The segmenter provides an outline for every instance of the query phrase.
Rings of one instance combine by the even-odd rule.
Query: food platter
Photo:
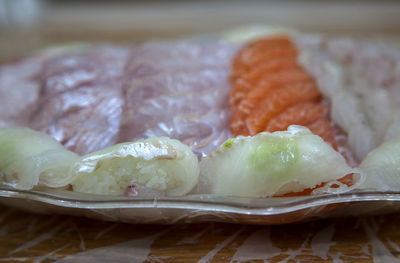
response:
[[[14,207],[35,212],[55,214],[53,213],[92,217],[104,220],[125,222],[132,223],[159,223],[170,224],[183,222],[188,223],[194,222],[213,221],[237,223],[263,224],[267,225],[291,223],[323,218],[341,216],[348,216],[385,213],[398,211],[400,198],[400,193],[392,190],[390,183],[393,178],[393,174],[384,179],[382,184],[385,188],[381,191],[375,190],[371,191],[357,189],[360,183],[361,185],[365,179],[364,172],[360,172],[360,178],[356,179],[351,183],[357,187],[336,181],[333,183],[340,186],[344,186],[345,190],[341,189],[337,191],[329,189],[333,191],[321,191],[314,195],[298,196],[289,196],[283,197],[279,187],[283,187],[286,185],[280,185],[274,191],[260,194],[258,193],[240,193],[244,195],[264,196],[259,198],[255,197],[243,197],[231,196],[229,190],[230,186],[241,188],[240,184],[232,184],[227,186],[228,191],[223,192],[218,192],[219,190],[212,189],[204,192],[200,191],[201,194],[195,194],[192,192],[186,195],[194,185],[191,183],[189,188],[185,190],[183,195],[179,196],[165,196],[156,194],[156,197],[142,196],[130,196],[124,197],[121,193],[124,193],[123,189],[119,196],[107,195],[108,194],[101,195],[95,194],[103,192],[100,190],[92,191],[92,188],[87,194],[83,193],[73,192],[79,188],[73,185],[74,191],[70,189],[51,189],[42,186],[44,185],[51,186],[51,184],[40,184],[32,189],[32,185],[13,188],[8,186],[15,176],[12,169],[9,176],[6,169],[5,176],[11,177],[10,181],[0,187],[1,203]],[[263,163],[267,162],[268,168],[274,169],[280,174],[284,176],[290,173],[294,177],[293,182],[298,183],[307,172],[317,167],[316,162],[312,165],[306,162],[298,167],[304,168],[299,174],[300,179],[296,179],[296,174],[293,169],[287,170],[283,169],[284,173],[282,174],[280,165],[274,168],[276,160],[263,159]],[[215,155],[209,154],[210,158],[219,154],[224,154],[224,150],[230,152],[229,148],[236,144],[233,148],[240,147],[239,145],[253,142],[253,146],[259,144],[254,138],[248,139],[237,139],[231,141],[222,136],[225,143],[221,144],[221,140],[212,146],[220,145],[220,148]],[[284,141],[284,144],[278,144],[277,153],[274,144],[271,149],[267,148],[265,151],[261,151],[262,154],[277,154],[278,158],[285,158],[290,155],[292,156],[295,151],[291,152],[286,156],[284,150],[278,147],[293,147]],[[269,136],[282,137],[306,133],[311,131],[297,130],[289,127],[288,132],[277,133],[274,135],[269,133],[257,138],[262,138],[259,145],[263,145],[263,140]],[[301,188],[292,188],[296,190],[286,190],[283,194],[299,191],[310,188],[317,187],[325,188],[318,185],[328,182],[323,180],[322,181],[310,183],[310,185],[300,185]],[[352,174],[356,174],[362,170],[353,169],[346,165],[346,169],[342,170],[341,176]],[[359,160],[365,157],[368,152],[373,149],[383,141],[381,140],[366,151],[362,148],[359,152]],[[75,146],[80,147],[80,143],[72,146],[72,150],[81,154],[86,154],[94,150],[85,149],[80,152],[81,150],[74,148]],[[124,146],[117,146],[118,150],[109,150],[113,153],[109,159],[119,158],[119,155],[112,155],[116,153],[120,154],[120,147]],[[311,157],[305,157],[307,152],[300,152],[304,160],[316,160],[316,155],[311,155]],[[217,170],[213,170],[209,178],[225,176]],[[178,153],[171,153],[167,151],[165,159],[175,159]],[[135,52],[133,57],[136,58],[143,54],[149,53],[145,46],[135,57]],[[96,160],[95,164],[90,164],[92,167],[89,173],[97,171],[99,167]],[[336,169],[332,169],[335,165],[331,158],[332,168],[325,169],[326,174],[331,173]],[[105,157],[109,153],[103,152],[97,154],[99,160]],[[195,37],[192,41],[207,42],[206,38],[202,37],[197,39]],[[362,137],[353,137],[354,145],[359,146],[363,144],[357,143],[357,139]],[[101,75],[99,85],[109,84],[107,77],[102,84]],[[69,187],[67,183],[54,186],[56,187]],[[387,122],[391,125],[397,121],[390,119]],[[370,181],[369,186],[364,188],[371,188],[371,184],[373,187],[374,181]],[[157,141],[152,146],[157,147],[161,143]],[[236,152],[248,149],[253,149],[247,146]],[[44,130],[47,130],[40,125],[35,128]],[[290,162],[283,161],[283,165],[291,165]],[[134,89],[133,98],[138,94],[144,94],[144,92],[136,94]],[[99,150],[109,145],[100,145]],[[241,167],[247,167],[247,163],[245,161]],[[250,184],[250,188],[257,186],[257,181],[254,185]],[[123,187],[130,189],[131,185],[128,184]],[[139,71],[133,65],[134,73]],[[47,175],[51,180],[52,171]],[[383,154],[378,152],[377,156],[386,154],[383,150]],[[147,157],[139,154],[139,157],[146,159]],[[375,178],[382,174],[378,171]],[[328,93],[331,92],[329,89],[322,92]],[[73,162],[77,157],[73,156],[71,158]],[[93,158],[89,156],[87,159],[83,158],[84,161]],[[242,174],[248,174],[246,168]],[[326,175],[324,173],[320,173],[321,178]],[[134,130],[134,125],[127,128]],[[158,47],[157,43],[150,48]],[[96,140],[101,140],[101,138],[92,137]],[[313,72],[313,68],[309,66],[309,70]],[[23,135],[24,139],[31,135]],[[340,179],[343,177],[336,177],[331,179]],[[64,139],[56,138],[60,141],[65,141]],[[154,136],[151,131],[149,137]],[[200,66],[209,66],[208,63]],[[156,70],[155,76],[160,73]],[[324,67],[314,66],[318,69]],[[49,99],[54,94],[50,93]],[[50,100],[41,105],[46,105]],[[155,154],[155,159],[160,157]],[[294,187],[289,182],[289,187]],[[45,117],[47,112],[43,110]],[[89,136],[97,136],[95,133]],[[235,180],[231,178],[229,183]],[[365,138],[371,138],[376,139],[372,136]],[[56,90],[60,87],[54,86]],[[352,113],[355,117],[356,111]],[[351,124],[349,129],[355,125]],[[20,172],[17,167],[17,174]],[[100,178],[99,183],[104,179]],[[339,44],[338,48],[343,48]],[[322,95],[317,95],[319,99]],[[398,132],[395,128],[393,132]],[[54,138],[58,134],[53,134]],[[389,147],[389,152],[393,150]],[[232,159],[232,149],[230,153]],[[199,169],[194,166],[194,170]],[[316,174],[321,171],[320,170],[314,173]],[[37,176],[37,180],[42,183]],[[224,184],[223,179],[220,184]],[[37,185],[37,181],[32,184]],[[147,70],[144,66],[144,72]],[[230,133],[228,131],[224,136]],[[139,142],[139,144],[148,142]],[[199,154],[205,154],[200,151]],[[297,162],[297,156],[294,160]],[[219,162],[217,158],[217,167]],[[373,167],[376,168],[376,162]],[[128,53],[120,53],[123,55]],[[192,145],[196,146],[196,142]],[[350,164],[349,160],[345,160]],[[210,152],[207,149],[207,154]],[[240,162],[240,159],[235,160]],[[18,161],[15,165],[18,166]],[[110,170],[105,170],[111,173]],[[112,145],[116,142],[109,144]],[[24,159],[17,156],[22,160]],[[143,61],[147,61],[145,58]],[[235,135],[241,135],[240,133]],[[65,177],[71,177],[70,175]],[[142,72],[139,75],[144,73]]]
[[[318,195],[314,196],[274,198],[254,198],[220,197],[208,195],[197,196],[150,198],[130,198],[95,196],[62,191],[46,190],[40,191],[20,190],[4,187],[0,188],[1,203],[5,205],[36,213],[70,215],[81,216],[109,221],[115,221],[129,223],[149,223],[168,224],[206,222],[220,222],[271,225],[293,223],[333,217],[371,215],[397,212],[400,208],[400,193],[396,192],[360,191],[351,193]]]

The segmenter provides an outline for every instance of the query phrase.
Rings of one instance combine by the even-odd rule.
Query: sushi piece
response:
[[[130,143],[122,143],[82,157],[75,165],[73,169],[74,179],[72,183],[73,191],[87,193],[103,195],[150,196],[158,196],[162,195],[171,196],[178,196],[187,194],[197,184],[199,175],[199,164],[196,156],[189,147],[176,140],[170,139],[165,137],[151,138]]]
[[[360,169],[364,171],[366,175],[365,182],[358,188],[364,189],[386,191],[398,191],[400,188],[400,136],[394,139],[384,143],[369,153],[360,165]]]
[[[73,180],[72,168],[75,162],[79,159],[78,155],[66,149],[56,141],[50,137],[42,133],[25,128],[4,128],[0,130],[0,182],[14,187],[18,189],[32,189],[34,186],[41,185],[49,187],[62,187],[67,185]]]
[[[196,192],[220,195],[251,197],[269,197],[294,192],[299,192],[305,189],[312,188],[325,182],[333,182],[342,188],[337,191],[348,191],[349,187],[336,181],[346,175],[357,172],[347,164],[345,159],[328,144],[323,141],[320,137],[313,134],[308,128],[292,125],[285,131],[278,131],[273,133],[263,132],[254,136],[233,138],[227,141],[216,150],[203,159],[200,164],[201,170],[201,178]]]

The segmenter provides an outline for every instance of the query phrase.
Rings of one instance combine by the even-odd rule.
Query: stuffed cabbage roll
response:
[[[123,143],[86,155],[75,165],[74,170],[75,179],[72,183],[73,191],[88,193],[108,195],[147,196],[157,196],[161,195],[174,196],[184,195],[190,191],[198,183],[199,169],[198,159],[189,147],[176,140],[170,139],[166,137],[153,137],[148,139],[127,143]]]
[[[19,189],[31,189],[37,185],[42,185],[50,187],[62,187],[68,185],[72,180],[73,175],[71,169],[76,161],[80,158],[78,155],[66,149],[62,145],[52,138],[42,133],[26,128],[4,128],[0,130],[0,181]]]
[[[333,181],[351,173],[355,172],[346,162],[342,155],[334,150],[330,145],[304,127],[292,125],[287,130],[272,133],[264,132],[251,137],[240,136],[227,141],[216,150],[203,159],[200,164],[201,170],[200,181],[197,192],[223,195],[253,197],[265,197],[301,191],[307,188],[312,188],[322,183]]]

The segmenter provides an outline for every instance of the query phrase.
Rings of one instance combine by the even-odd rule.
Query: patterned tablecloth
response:
[[[299,224],[276,226],[264,226],[211,223],[184,225],[135,225],[97,221],[78,217],[39,215],[26,213],[0,206],[0,262],[167,262],[314,262],[400,262],[400,214],[358,218],[341,218],[316,221]]]

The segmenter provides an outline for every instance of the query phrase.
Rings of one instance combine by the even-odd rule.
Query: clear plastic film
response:
[[[123,142],[137,140],[155,136],[166,136],[179,140],[190,147],[201,159],[231,137],[228,127],[230,112],[228,104],[230,63],[242,40],[229,41],[211,38],[170,41],[155,41],[129,46],[106,45],[80,49],[70,54],[62,52],[39,53],[35,58],[40,66],[37,70],[32,70],[31,60],[16,62],[10,66],[12,70],[25,67],[27,72],[21,79],[20,85],[36,95],[37,101],[22,104],[15,112],[23,116],[16,124],[9,121],[16,116],[9,114],[0,120],[0,126],[19,125],[28,126],[48,134],[76,153],[83,155]],[[377,192],[353,191],[365,180],[361,171],[352,187],[335,180],[315,190],[311,196],[255,198],[192,194],[178,197],[112,196],[79,193],[66,190],[37,187],[32,190],[19,190],[6,186],[0,186],[1,203],[38,212],[80,215],[106,220],[136,223],[167,223],[211,221],[266,224],[280,224],[333,216],[363,214],[398,211],[399,192]],[[6,89],[7,81],[0,78],[0,91]],[[32,206],[28,207],[23,203],[30,199]],[[0,70],[0,77],[5,75],[3,66]],[[351,169],[346,172],[358,172]]]

